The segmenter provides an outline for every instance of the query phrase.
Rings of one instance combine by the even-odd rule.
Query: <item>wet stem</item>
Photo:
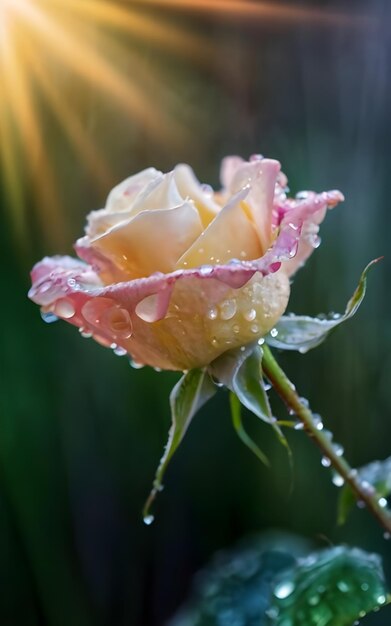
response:
[[[379,504],[379,495],[374,491],[368,489],[367,485],[361,482],[356,470],[352,469],[344,457],[338,454],[333,447],[332,441],[317,427],[317,423],[309,406],[301,399],[294,386],[279,365],[268,347],[263,345],[263,372],[286,405],[291,413],[295,414],[297,418],[303,425],[304,429],[321,450],[323,455],[330,461],[330,466],[343,478],[344,482],[350,486],[356,497],[358,502],[364,503],[366,507],[383,527],[387,533],[391,533],[391,517],[388,511]]]

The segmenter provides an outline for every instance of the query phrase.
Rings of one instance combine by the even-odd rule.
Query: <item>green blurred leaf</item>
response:
[[[286,551],[270,546],[258,540],[234,550],[216,554],[210,565],[196,576],[193,591],[190,599],[169,624],[169,626],[267,626],[268,622],[267,612],[274,577],[280,572],[291,566],[295,561],[294,557]],[[281,537],[275,543],[281,546]]]
[[[189,426],[192,419],[196,413],[216,392],[216,388],[205,369],[196,369],[186,372],[174,387],[170,395],[171,418],[172,422],[165,450],[158,467],[152,489],[143,510],[144,520],[147,524],[153,522],[153,516],[150,515],[150,508],[157,494],[162,488],[162,483],[166,469],[171,458],[181,442]]]
[[[375,259],[366,266],[360,278],[357,288],[348,303],[344,314],[333,314],[330,319],[320,317],[316,318],[300,315],[301,316],[294,315],[282,316],[275,328],[266,338],[267,343],[276,348],[287,350],[297,350],[302,353],[316,347],[324,341],[332,330],[355,315],[365,296],[367,276],[369,269],[381,259]]]
[[[384,500],[384,506],[388,506],[384,499],[391,495],[391,456],[386,459],[374,461],[362,467],[357,470],[358,480],[368,489],[372,489],[376,492],[380,499]],[[356,498],[349,485],[345,485],[340,493],[338,508],[338,524],[344,524],[350,512],[356,501]]]
[[[293,567],[279,576],[274,585],[271,604],[269,611],[270,623],[277,626],[350,626],[356,620],[386,604],[387,598],[383,571],[380,557],[355,548],[337,547],[315,553],[301,560]]]

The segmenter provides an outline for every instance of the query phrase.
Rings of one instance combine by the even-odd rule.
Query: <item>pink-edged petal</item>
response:
[[[108,196],[106,203],[106,210],[116,212],[129,210],[139,195],[139,194],[144,192],[145,188],[152,183],[163,179],[164,177],[163,173],[154,168],[150,167],[126,179],[113,188]]]
[[[231,185],[231,181],[240,167],[242,167],[245,162],[242,157],[236,156],[227,156],[222,160],[220,172],[220,180],[221,184],[224,189],[229,189]]]
[[[323,220],[328,208],[333,208],[340,202],[344,200],[343,194],[337,190],[316,194],[312,192],[308,192],[301,198],[294,200],[287,200],[281,205],[280,210],[282,217],[280,227],[282,231],[289,232],[298,234],[295,253],[292,252],[292,258],[287,261],[283,264],[283,270],[291,277],[305,262],[312,253],[314,249],[318,247],[320,242],[318,235],[319,225]]]
[[[90,267],[80,263],[73,268],[70,281],[69,259],[57,257],[49,266],[45,261],[34,268],[34,276],[39,277],[28,294],[32,299],[43,307],[43,311],[53,313],[80,328],[85,336],[93,336],[99,343],[126,351],[137,361],[157,367],[180,370],[207,364],[223,352],[254,340],[268,332],[284,311],[289,297],[289,282],[284,272],[276,272],[279,266],[275,256],[271,253],[253,263],[235,262],[220,266],[205,266],[189,270],[180,270],[167,274],[156,274],[148,277],[101,287],[86,283],[85,276],[94,276],[95,285],[99,284],[99,278]],[[47,283],[51,286],[42,292],[42,286]]]
[[[243,203],[248,194],[248,190],[243,190],[232,198],[228,204],[222,208],[218,215],[179,260],[177,264],[177,268],[197,267],[203,264],[226,264],[231,258],[246,259],[256,259],[263,255],[256,230]]]
[[[135,278],[148,275],[155,271],[168,272],[173,270],[178,259],[192,244],[202,232],[202,225],[197,211],[191,203],[185,202],[181,205],[173,208],[145,211],[111,229],[101,236],[92,240],[89,244],[105,257],[130,278]]]

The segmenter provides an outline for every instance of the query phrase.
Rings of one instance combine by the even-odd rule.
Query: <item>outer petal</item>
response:
[[[33,269],[34,284],[28,295],[46,311],[50,312],[83,329],[83,333],[93,335],[96,340],[104,345],[121,348],[139,362],[167,369],[185,369],[205,365],[227,350],[253,341],[267,333],[283,313],[289,298],[289,282],[284,272],[276,272],[280,265],[277,258],[283,248],[277,250],[252,263],[233,263],[221,266],[208,266],[114,284],[106,287],[99,286],[99,279],[90,266],[60,257],[42,262]]]
[[[344,200],[344,195],[336,190],[317,194],[310,192],[306,192],[305,196],[294,200],[287,200],[278,208],[283,216],[280,228],[286,233],[290,229],[300,233],[296,250],[292,249],[292,258],[283,263],[283,270],[291,277],[305,262],[312,253],[314,249],[318,247],[320,243],[318,235],[319,225],[323,220],[328,208],[332,208],[340,202]]]

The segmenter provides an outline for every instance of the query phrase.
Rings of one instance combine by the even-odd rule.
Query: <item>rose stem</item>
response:
[[[293,384],[288,378],[275,359],[267,345],[263,345],[263,359],[262,364],[264,373],[286,405],[290,412],[294,413],[303,425],[305,430],[318,446],[336,472],[343,478],[345,483],[350,486],[358,501],[365,503],[366,507],[374,516],[387,532],[391,534],[391,517],[388,511],[379,504],[379,496],[375,490],[370,490],[366,484],[361,482],[357,471],[351,468],[343,456],[338,454],[334,448],[331,440],[318,428],[312,412],[305,402],[300,398]]]

